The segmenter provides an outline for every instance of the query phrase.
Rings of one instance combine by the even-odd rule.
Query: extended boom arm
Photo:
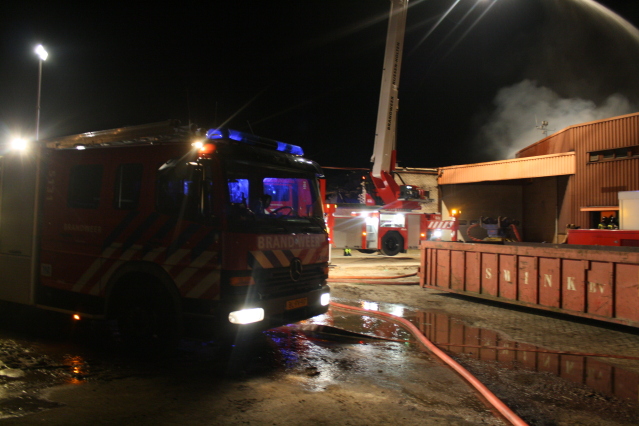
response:
[[[416,201],[406,203],[407,198],[413,200],[422,198],[419,191],[413,188],[401,187],[396,183],[392,175],[395,165],[396,126],[398,106],[398,93],[408,4],[408,0],[391,0],[391,5],[385,52],[383,73],[380,94],[374,149],[371,159],[372,164],[371,179],[377,191],[377,195],[381,198],[387,208],[416,208]]]

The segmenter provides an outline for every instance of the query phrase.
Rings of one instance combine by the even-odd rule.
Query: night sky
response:
[[[38,68],[34,47],[41,42],[50,54],[43,67],[40,137],[45,138],[176,118],[208,128],[220,125],[303,146],[307,156],[325,166],[368,167],[373,147],[389,0],[248,0],[216,1],[202,2],[129,2],[79,3],[49,2],[43,10],[38,2],[4,2],[0,9],[0,137],[4,142],[14,135],[33,136],[35,128]],[[583,121],[639,111],[639,33],[600,15],[591,0],[460,0],[437,28],[433,27],[455,0],[411,0],[400,86],[398,157],[401,167],[433,167],[509,158],[516,140],[519,148],[544,136],[535,127],[535,120],[548,120],[552,131]],[[639,7],[636,1],[608,0],[599,2],[635,25],[639,25]]]

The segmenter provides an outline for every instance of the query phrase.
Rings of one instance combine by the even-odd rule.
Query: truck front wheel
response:
[[[141,350],[173,349],[177,346],[180,335],[179,320],[172,299],[168,293],[157,285],[150,283],[137,283],[128,285],[124,285],[118,293],[118,298],[116,302],[116,316],[120,337],[127,347],[132,349]]]
[[[394,231],[388,231],[382,238],[381,250],[382,254],[389,256],[394,256],[403,250],[404,243],[404,239],[398,232]]]

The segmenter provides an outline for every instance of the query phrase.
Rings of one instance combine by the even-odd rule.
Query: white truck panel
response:
[[[35,216],[36,168],[36,161],[31,157],[15,154],[11,154],[1,158],[0,189],[0,299],[18,303],[33,304],[33,236]]]
[[[335,218],[332,245],[335,248],[362,248],[362,234],[365,222],[365,218],[358,216],[355,217]]]
[[[30,283],[31,277],[31,257],[0,254],[0,270],[1,274],[0,283],[0,300],[31,305],[33,302],[33,287]]]
[[[623,230],[639,230],[639,191],[623,191],[618,193],[620,212],[620,219],[619,228]]]

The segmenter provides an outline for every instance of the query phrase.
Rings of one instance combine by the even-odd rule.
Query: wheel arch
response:
[[[127,262],[116,270],[109,279],[105,289],[105,313],[108,318],[113,318],[117,304],[118,297],[127,285],[133,285],[137,282],[151,283],[157,287],[158,291],[165,291],[167,295],[171,298],[176,313],[181,316],[182,310],[181,296],[175,283],[168,273],[160,266],[154,263],[146,262]]]

